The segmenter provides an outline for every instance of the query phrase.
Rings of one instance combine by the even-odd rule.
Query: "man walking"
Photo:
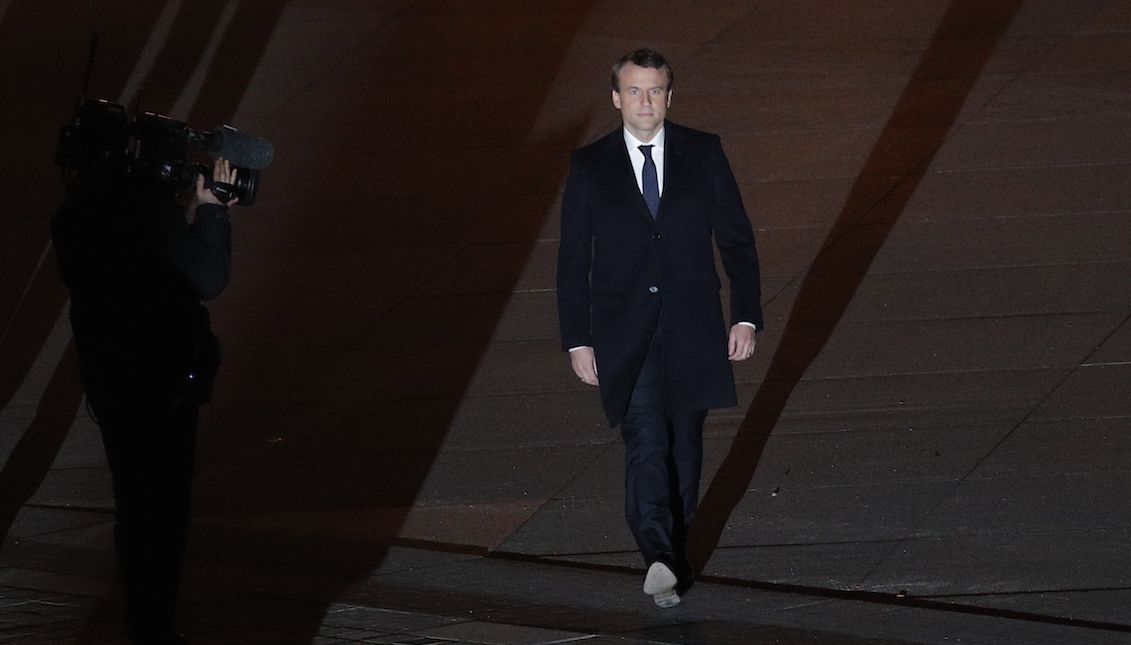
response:
[[[702,428],[708,409],[737,405],[731,361],[746,360],[755,348],[755,331],[762,328],[759,270],[754,237],[735,179],[717,136],[670,123],[665,117],[672,98],[672,70],[661,54],[643,48],[625,55],[612,69],[612,103],[622,114],[623,127],[573,153],[563,197],[557,287],[562,343],[581,382],[600,387],[601,402],[611,427],[619,424],[625,447],[626,519],[648,568],[643,590],[662,608],[676,605],[694,577],[686,557],[687,528],[696,511],[702,458]],[[724,321],[713,249],[718,249],[731,289],[730,329]]]

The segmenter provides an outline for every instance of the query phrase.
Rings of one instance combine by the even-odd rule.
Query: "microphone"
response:
[[[244,134],[235,128],[228,125],[216,126],[211,132],[205,132],[203,142],[207,153],[213,157],[222,157],[228,160],[232,165],[257,170],[265,168],[270,164],[273,158],[273,147],[271,143],[264,139],[250,135]]]

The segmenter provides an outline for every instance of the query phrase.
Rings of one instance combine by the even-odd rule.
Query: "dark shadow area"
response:
[[[39,403],[33,421],[12,450],[0,474],[0,491],[4,491],[0,503],[0,546],[4,542],[19,510],[36,492],[54,461],[61,445],[74,420],[83,392],[77,381],[77,357],[73,342],[67,346],[57,368],[51,378]]]
[[[22,274],[28,280],[19,292],[14,292],[18,286],[14,280],[10,285],[12,296],[10,308],[5,312],[4,321],[5,325],[0,336],[0,356],[4,357],[0,373],[0,410],[7,406],[26,378],[66,301],[66,293],[58,276],[57,263],[53,253],[48,250],[47,237],[39,241],[42,246],[41,262],[32,263],[30,256],[16,261],[23,266],[10,268],[11,274]],[[25,273],[22,269],[28,269],[31,273]]]
[[[316,639],[328,607],[380,566],[416,501],[463,397],[489,347],[496,326],[531,255],[558,193],[552,188],[585,124],[578,124],[532,145],[528,142],[589,2],[574,3],[543,20],[525,9],[411,1],[379,25],[307,96],[325,109],[272,110],[263,134],[279,141],[264,200],[248,217],[264,218],[257,260],[241,278],[240,247],[235,248],[235,275],[251,302],[216,320],[217,333],[231,350],[218,382],[218,394],[202,425],[196,525],[191,534],[185,598],[208,599],[201,611],[226,616],[227,571],[243,572],[264,589],[262,611],[273,617],[286,642],[303,643]],[[308,571],[297,605],[272,593],[273,570]],[[418,313],[421,302],[482,295],[473,310],[455,309],[440,317]],[[222,74],[210,74],[207,90],[237,85]],[[468,289],[461,277],[486,286],[480,295]],[[193,118],[208,122],[208,116],[194,109]]]
[[[557,194],[550,189],[585,127],[581,123],[531,145],[526,141],[553,87],[554,75],[590,5],[581,2],[534,24],[507,24],[507,12],[456,23],[443,3],[409,3],[377,37],[376,56],[394,78],[373,79],[346,60],[341,86],[325,97],[325,122],[298,123],[281,107],[272,132],[255,132],[273,139],[280,154],[266,176],[259,206],[234,217],[288,217],[279,266],[251,266],[234,247],[234,282],[242,271],[264,275],[302,310],[318,310],[293,292],[310,274],[323,292],[349,292],[356,285],[374,284],[374,295],[358,293],[358,311],[371,321],[363,333],[333,355],[320,354],[295,382],[259,382],[245,375],[286,371],[303,347],[276,346],[276,355],[245,360],[237,354],[222,368],[217,401],[202,409],[197,514],[205,517],[228,513],[255,517],[281,513],[348,513],[342,524],[318,523],[322,538],[313,541],[286,531],[213,530],[205,523],[190,530],[190,561],[260,563],[251,582],[269,590],[272,569],[324,564],[304,592],[318,602],[299,612],[282,602],[265,610],[276,617],[287,642],[311,642],[318,633],[327,605],[380,564],[415,501],[458,406],[488,346],[507,299],[526,265]],[[62,70],[49,80],[30,72],[24,82],[38,92],[30,108],[6,120],[33,123],[18,148],[42,152],[42,162],[29,165],[5,155],[7,174],[31,185],[52,185],[58,171],[50,162],[59,126],[70,119],[92,31],[101,37],[90,95],[118,98],[165,4],[124,2],[69,8],[63,17],[55,4],[16,0],[0,27],[9,60],[40,60]],[[18,200],[3,223],[7,250],[26,254],[5,258],[3,290],[4,356],[0,393],[7,402],[26,377],[67,298],[48,249],[48,219],[62,192],[47,198],[17,192]],[[425,297],[430,281],[440,273],[455,273],[483,241],[498,242],[503,253],[489,264],[490,296],[461,334],[436,349],[400,346],[385,324],[409,299]],[[199,129],[230,121],[287,4],[280,1],[241,1],[186,122]],[[180,96],[223,9],[223,2],[181,3],[168,40],[143,83],[141,108],[165,113]],[[58,368],[20,452],[36,456],[6,474],[16,485],[7,490],[35,490],[47,472],[71,423],[82,393],[70,349]],[[425,89],[452,75],[476,79],[485,94],[518,88],[523,100],[505,108],[464,93],[455,116],[447,95],[416,99],[407,91],[373,91],[369,86],[414,83]],[[332,246],[324,257],[310,247],[327,242],[328,229],[338,243],[372,239],[378,261],[350,269],[356,281],[338,282],[321,274],[316,263],[335,260]],[[203,599],[203,613],[226,614],[224,582],[187,569],[182,598]],[[299,410],[283,407],[325,382],[352,382],[351,401]],[[281,464],[255,458],[264,433],[287,434],[302,459]],[[443,148],[450,142],[466,171],[453,187],[435,186],[431,170],[451,152]],[[260,332],[255,314],[213,324],[220,338],[249,338]],[[343,199],[372,203],[379,216],[327,222]],[[376,374],[413,373],[398,386],[352,373],[355,360]],[[451,320],[414,319],[419,329],[446,333]],[[74,39],[74,45],[51,50],[48,38],[28,39],[25,34],[53,34],[54,41]],[[355,146],[369,146],[374,157],[358,169]],[[419,253],[434,261],[422,272],[407,259]],[[114,593],[102,600],[102,618],[115,608]],[[298,257],[306,262],[297,278],[290,265]],[[451,53],[437,57],[435,43],[444,43]],[[368,348],[374,336],[391,351]],[[437,147],[421,152],[421,139]]]
[[[62,191],[53,157],[60,127],[71,118],[73,106],[80,93],[92,34],[101,33],[103,60],[92,80],[92,93],[115,98],[120,93],[160,8],[125,1],[74,5],[63,12],[49,3],[19,0],[12,3],[0,24],[0,58],[26,63],[6,66],[3,76],[8,95],[0,122],[0,135],[8,149],[20,153],[0,155],[0,177],[7,188],[5,213],[0,219],[0,240],[4,240],[4,256],[0,271],[0,410],[7,406],[27,376],[58,318],[64,313],[67,294],[59,274],[57,260],[51,246],[48,219],[61,201]],[[35,493],[50,467],[72,423],[83,395],[73,346],[69,345],[55,370],[33,418],[0,475],[3,492],[0,533],[6,536],[20,507]],[[115,15],[127,10],[136,32],[124,30]],[[35,186],[37,190],[17,190],[16,186]]]
[[[0,167],[6,185],[8,206],[0,223],[0,236],[5,242],[0,291],[0,407],[6,406],[27,376],[68,300],[49,239],[48,220],[62,198],[57,170],[52,158],[60,126],[71,120],[74,101],[81,94],[92,35],[98,34],[98,48],[86,96],[117,101],[166,3],[154,2],[51,3],[14,1],[0,23],[0,55],[25,64],[7,66],[4,77],[12,99],[5,104],[2,132],[7,146],[26,153],[4,155]],[[20,508],[42,484],[74,420],[83,393],[73,344],[69,343],[54,371],[25,433],[20,438],[0,474],[0,535],[6,536]],[[242,1],[213,62],[224,69],[215,75],[225,82],[205,84],[197,100],[199,116],[211,121],[193,126],[207,128],[231,120],[286,2]],[[191,75],[226,3],[213,1],[182,3],[166,45],[143,84],[140,109],[167,113]],[[118,606],[116,591],[101,602],[106,609]],[[14,186],[37,186],[41,190],[13,190]]]
[[[803,375],[824,348],[874,260],[944,142],[981,73],[1024,0],[954,0],[948,8],[865,163],[827,237],[804,278],[765,378],[741,424],[730,450],[705,493],[691,530],[689,558],[700,571],[711,557],[729,518],[747,492],[770,434]],[[882,194],[877,202],[867,196]]]
[[[0,221],[0,240],[4,240],[0,279],[0,410],[7,405],[26,377],[66,302],[67,294],[58,275],[57,264],[49,244],[48,219],[63,196],[53,156],[60,126],[71,118],[73,106],[80,93],[92,33],[101,32],[103,59],[92,81],[92,91],[102,96],[117,97],[160,9],[124,1],[70,5],[65,12],[49,3],[32,0],[15,0],[0,22],[0,58],[23,63],[7,65],[2,75],[6,97],[0,127],[0,136],[11,153],[0,156],[0,184],[6,187],[6,207]],[[133,31],[124,30],[114,16],[128,7]],[[36,191],[18,188],[35,185]]]

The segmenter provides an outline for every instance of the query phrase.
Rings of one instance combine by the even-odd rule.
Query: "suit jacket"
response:
[[[731,322],[747,321],[763,328],[758,260],[753,232],[734,177],[717,136],[665,122],[664,186],[657,218],[653,220],[638,187],[620,129],[573,153],[563,196],[557,278],[558,307],[563,349],[591,345],[595,351],[603,409],[613,427],[623,419],[638,372],[662,314],[665,396],[669,409],[706,409],[736,405],[735,387],[727,350],[728,328],[724,321],[713,249],[717,247],[731,287]]]

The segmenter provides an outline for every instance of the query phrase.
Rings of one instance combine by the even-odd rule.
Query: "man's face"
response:
[[[644,142],[650,141],[663,125],[671,97],[666,73],[659,69],[641,67],[631,63],[623,66],[618,74],[619,82],[619,90],[612,90],[612,103],[621,112],[625,127],[638,139]]]

